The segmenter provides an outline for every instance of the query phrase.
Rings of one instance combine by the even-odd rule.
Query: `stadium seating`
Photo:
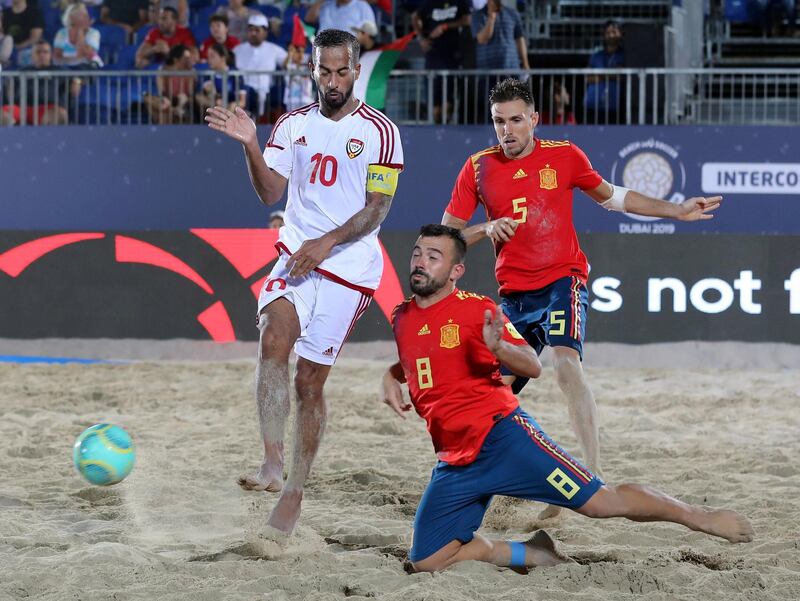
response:
[[[99,52],[102,59],[105,64],[112,64],[117,62],[119,53],[127,44],[127,32],[121,26],[115,25],[109,25],[100,23],[96,23],[92,26],[100,32],[100,47]]]

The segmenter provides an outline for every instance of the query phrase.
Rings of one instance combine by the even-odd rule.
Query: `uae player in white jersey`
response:
[[[260,343],[256,377],[256,398],[264,448],[264,460],[255,474],[239,477],[239,485],[246,490],[281,491],[267,524],[287,534],[292,531],[299,516],[304,485],[320,443],[327,417],[322,387],[349,332],[367,307],[382,275],[382,254],[376,234],[389,210],[404,159],[397,127],[381,113],[352,96],[354,83],[360,73],[358,40],[350,34],[339,30],[324,30],[314,40],[310,68],[318,89],[318,102],[285,114],[276,123],[262,156],[254,122],[238,107],[234,113],[220,106],[209,109],[205,118],[210,127],[242,142],[251,180],[260,200],[269,206],[279,201],[288,185],[288,201],[277,245],[281,255],[262,289],[258,304]],[[293,451],[287,479],[283,482],[285,426],[289,412],[288,358],[293,346],[298,357],[295,369],[296,414]]]

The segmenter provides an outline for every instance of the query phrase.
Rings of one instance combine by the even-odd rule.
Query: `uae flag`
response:
[[[393,68],[399,57],[416,34],[412,32],[392,43],[364,53],[360,57],[361,70],[359,79],[355,82],[354,95],[374,108],[381,109],[385,108],[385,97],[389,74]]]

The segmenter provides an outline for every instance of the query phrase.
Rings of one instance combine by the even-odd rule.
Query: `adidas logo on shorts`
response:
[[[330,347],[322,353],[324,356],[328,356],[331,357],[334,355],[334,348],[332,347]]]

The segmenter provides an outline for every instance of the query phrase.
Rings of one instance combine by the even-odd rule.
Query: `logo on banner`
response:
[[[670,201],[677,204],[685,200],[686,171],[677,151],[674,147],[662,141],[652,138],[631,143],[620,150],[611,170],[611,181],[651,197]],[[655,221],[661,219],[656,217],[648,217],[625,213],[629,218],[641,221]]]
[[[352,159],[358,156],[363,151],[364,147],[364,142],[354,138],[348,140],[346,147],[347,153],[349,158]]]

